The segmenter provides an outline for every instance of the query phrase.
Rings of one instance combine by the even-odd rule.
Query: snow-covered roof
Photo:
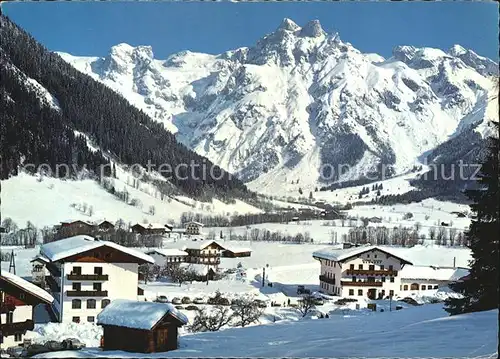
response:
[[[252,249],[243,247],[236,247],[224,245],[224,249],[234,253],[241,253],[248,252],[252,252]]]
[[[469,270],[465,268],[442,267],[424,266],[416,266],[410,265],[403,268],[400,273],[401,279],[412,280],[428,280],[451,281],[455,281],[469,274]]]
[[[173,306],[167,303],[161,303],[120,299],[115,299],[102,311],[97,315],[97,325],[111,325],[137,329],[150,330],[164,317],[168,314],[180,321],[183,324],[187,324],[188,320],[186,316],[180,312]]]
[[[184,228],[174,228],[173,227],[172,232],[177,233],[185,233],[186,231],[186,229]]]
[[[142,224],[138,223],[133,226],[140,226],[146,229],[157,229],[170,230],[170,229],[167,225],[159,223],[152,223]]]
[[[50,304],[55,300],[48,292],[41,288],[12,273],[2,270],[0,276],[4,280],[21,289],[42,300]]]
[[[71,237],[59,240],[42,245],[39,253],[45,256],[51,261],[56,261],[84,252],[104,246],[112,248],[140,259],[146,262],[154,263],[154,259],[142,252],[134,249],[122,246],[113,242],[99,240],[87,235],[79,235],[77,236]]]
[[[59,222],[63,224],[67,223],[65,224],[70,224],[76,222],[81,222],[86,224],[90,226],[92,226],[92,223],[88,222],[84,220],[78,219],[69,219]]]
[[[200,241],[195,243],[194,243],[184,247],[186,248],[189,249],[195,249],[202,250],[212,244],[216,244],[221,247],[224,248],[221,244],[213,240],[207,240],[209,241],[197,239]]]
[[[163,249],[155,249],[149,250],[145,253],[148,254],[152,254],[156,253],[163,256],[186,256],[189,254],[188,253],[179,249],[173,248],[165,248]]]
[[[374,250],[378,250],[385,253],[402,260],[408,264],[412,264],[410,261],[402,257],[394,251],[389,248],[385,247],[369,245],[364,245],[362,246],[349,248],[347,249],[337,249],[327,248],[317,251],[313,252],[313,257],[314,257],[341,262],[345,260],[359,255],[366,252]]]
[[[185,225],[192,224],[202,227],[205,225],[199,222],[194,221],[190,221],[190,222],[185,223]]]
[[[36,261],[46,263],[50,262],[50,260],[48,258],[41,254],[37,254],[30,262],[34,262]]]

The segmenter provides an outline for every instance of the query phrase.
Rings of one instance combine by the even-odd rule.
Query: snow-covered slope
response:
[[[363,54],[348,43],[340,40],[339,34],[326,34],[318,21],[312,21],[301,27],[286,18],[274,32],[263,37],[252,47],[233,50],[216,56],[186,51],[171,56],[166,60],[155,59],[150,46],[132,47],[126,44],[115,45],[105,58],[77,57],[60,53],[65,60],[124,95],[131,103],[147,112],[191,148],[249,183],[251,189],[272,193],[299,179],[304,190],[338,179],[355,179],[375,170],[380,163],[389,164],[397,175],[412,168],[418,157],[471,126],[481,126],[479,132],[483,135],[488,133],[487,121],[498,118],[495,111],[486,111],[492,84],[490,77],[499,72],[494,62],[456,45],[447,52],[438,49],[401,46],[394,49],[392,58],[385,59],[377,54]],[[345,173],[338,170],[339,164],[351,166]]]

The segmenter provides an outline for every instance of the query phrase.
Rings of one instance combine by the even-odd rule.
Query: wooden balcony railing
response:
[[[108,279],[108,275],[106,274],[68,274],[66,279],[73,281],[107,281]]]
[[[108,292],[107,290],[101,291],[87,290],[89,291],[79,290],[68,290],[66,293],[68,297],[104,297],[108,296]]]
[[[384,276],[397,276],[398,272],[394,270],[369,270],[351,269],[347,269],[345,273],[347,275],[363,275]]]
[[[358,281],[343,281],[340,283],[344,286],[348,286],[365,287],[381,287],[383,286],[383,282],[370,282],[364,281],[366,282]]]
[[[33,330],[34,328],[34,324],[33,320],[27,320],[23,322],[7,323],[2,323],[0,326],[0,331],[2,332],[2,336],[7,336],[22,332],[23,334],[28,330]]]
[[[320,281],[326,283],[333,285],[335,285],[335,280],[336,279],[327,277],[324,275],[320,275],[319,278]]]

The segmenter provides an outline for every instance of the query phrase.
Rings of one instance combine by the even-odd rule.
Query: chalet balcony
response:
[[[191,254],[192,257],[207,258],[219,258],[221,257],[221,253],[215,253],[205,254],[201,254],[195,253],[197,254]]]
[[[34,329],[34,324],[33,320],[27,320],[23,322],[7,323],[2,323],[0,326],[0,331],[2,332],[2,336],[15,335],[13,334],[20,333],[20,332],[24,333],[29,330],[31,330],[30,331]]]
[[[394,277],[398,275],[398,272],[394,270],[369,270],[351,269],[347,269],[345,273],[347,275],[360,275],[381,276],[394,276]]]
[[[324,275],[320,275],[319,278],[320,281],[326,283],[333,285],[335,285],[335,279],[333,278],[329,278]]]
[[[68,297],[106,297],[108,296],[108,292],[107,290],[103,291],[99,291],[89,290],[88,291],[82,290],[68,290],[66,293]]]
[[[185,261],[186,263],[201,264],[208,264],[206,265],[215,264],[220,264],[220,257],[209,257],[211,258],[195,256],[189,256],[191,257],[187,257]]]
[[[76,281],[107,281],[108,279],[108,275],[106,274],[69,274],[66,276],[67,280]]]
[[[383,286],[383,282],[377,282],[369,281],[371,282],[365,281],[341,281],[342,286],[346,286],[365,287],[381,287]]]

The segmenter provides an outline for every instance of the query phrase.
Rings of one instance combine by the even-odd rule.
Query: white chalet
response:
[[[0,332],[0,340],[1,348],[4,349],[22,344],[26,331],[34,329],[34,321],[33,316],[35,306],[39,304],[50,304],[55,300],[49,293],[34,284],[4,270],[0,273]]]
[[[86,235],[80,235],[44,244],[40,250],[40,256],[43,256],[49,274],[46,281],[55,299],[53,306],[53,311],[60,322],[95,322],[97,316],[113,299],[124,299],[137,300],[141,291],[138,285],[138,268],[140,264],[149,263],[154,263],[154,259],[142,252],[107,241],[102,241]]]
[[[421,266],[414,265],[410,266],[405,266],[401,273],[401,295],[408,291],[413,291],[424,292],[431,290],[436,290],[447,286],[451,283],[458,281],[465,277],[469,274],[469,269],[461,267],[449,267],[427,266]]]
[[[185,234],[190,235],[200,235],[202,234],[201,229],[204,225],[202,223],[191,221],[192,222],[187,222],[185,225]]]
[[[363,246],[346,249],[326,249],[314,252],[313,257],[321,262],[320,286],[323,292],[332,295],[336,295],[344,297],[367,297],[371,299],[383,298],[394,295],[400,291],[401,279],[400,273],[404,266],[412,263],[396,254],[392,253],[389,249],[376,246]]]
[[[148,255],[152,257],[155,261],[155,263],[161,266],[173,264],[178,264],[183,263],[188,255],[188,253],[182,250],[174,248],[166,248],[164,249],[152,249],[145,252]]]
[[[184,251],[188,253],[185,261],[188,263],[200,264],[211,265],[216,268],[220,263],[222,253],[225,249],[224,247],[215,241],[209,241],[202,241],[196,242],[199,244],[194,244],[184,248]]]

